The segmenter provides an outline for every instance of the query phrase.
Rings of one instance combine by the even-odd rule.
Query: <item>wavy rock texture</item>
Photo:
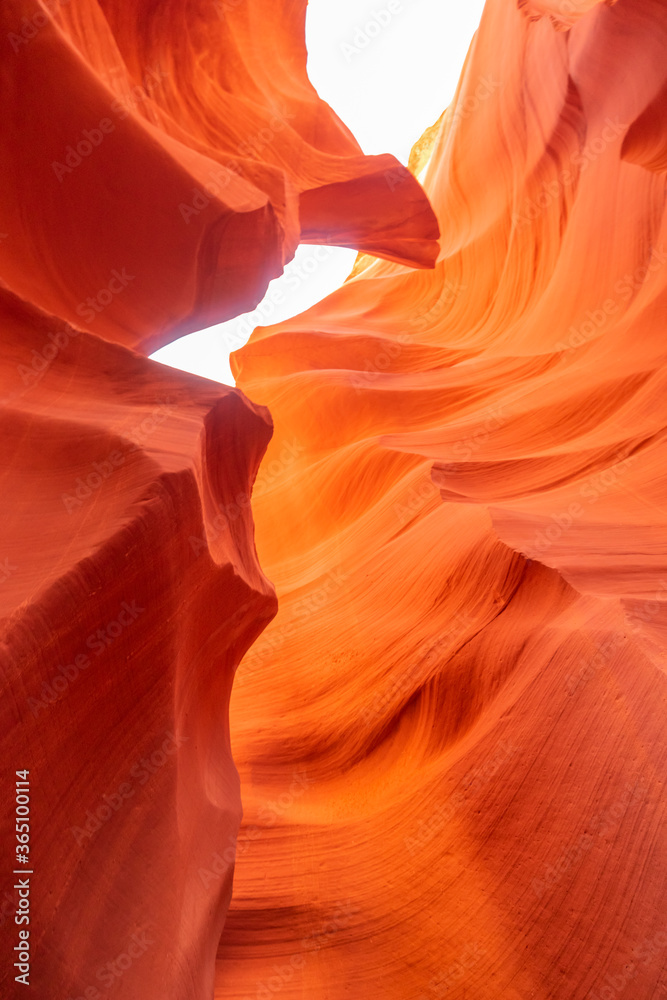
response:
[[[254,307],[300,242],[341,244],[429,268],[438,253],[436,220],[418,183],[392,156],[364,157],[354,138],[312,88],[306,76],[305,1],[171,0],[128,4],[120,0],[64,0],[43,5],[37,0],[7,0],[0,12],[0,36],[5,39],[0,101],[7,114],[0,150],[0,171],[5,181],[0,199],[0,274],[9,288],[43,309],[93,333],[149,353],[181,335],[217,323]]]
[[[433,267],[438,250],[436,217],[415,178],[391,156],[368,157],[307,81],[303,2],[121,2],[8,0],[0,12],[3,52],[0,93],[5,118],[0,151],[0,352],[3,543],[0,566],[3,757],[9,768],[30,769],[32,906],[30,927],[31,991],[42,997],[133,1000],[203,998],[213,992],[215,956],[229,900],[241,804],[229,743],[228,704],[234,668],[276,610],[275,592],[256,562],[249,495],[272,428],[269,414],[235,390],[172,372],[135,354],[253,307],[300,241],[343,244],[419,267]],[[19,899],[8,880],[0,906],[4,953],[10,956],[19,936],[13,917]],[[3,996],[26,991],[7,962],[0,973]],[[14,860],[14,830],[3,818],[4,857]]]
[[[251,1000],[318,998],[656,1000],[667,990],[665,803],[666,609],[664,450],[665,157],[663,129],[667,17],[658,1],[488,3],[454,102],[419,154],[434,144],[425,184],[444,235],[435,270],[408,271],[433,262],[437,227],[418,185],[389,158],[367,158],[306,82],[302,4],[62,3],[10,1],[0,15],[8,47],[1,77],[5,130],[0,268],[6,288],[0,298],[3,363],[3,732],[5,760],[32,768],[33,988],[39,996]],[[302,317],[256,333],[236,361],[242,393],[169,371],[134,354],[253,305],[299,239],[345,243],[394,261],[361,261],[345,287]],[[213,966],[230,894],[240,795],[230,747],[240,772],[245,818],[238,842],[234,897]],[[248,493],[271,432],[267,404],[276,426],[252,494],[259,561],[279,596],[278,614],[273,590],[255,557]],[[231,738],[226,711],[235,665],[247,649],[234,683]],[[11,929],[12,896],[2,902],[3,937]]]
[[[32,897],[30,929],[32,968],[29,989],[17,984],[9,962],[1,970],[2,996],[29,994],[47,997],[203,997],[212,991],[214,957],[231,891],[233,852],[241,811],[238,776],[230,754],[227,709],[235,665],[276,610],[275,593],[256,562],[248,494],[271,431],[270,415],[233,390],[176,372],[67,326],[2,293],[0,304],[3,386],[10,394],[2,410],[2,681],[2,755],[8,767],[30,768]],[[3,886],[2,935],[5,944],[18,942],[9,883]],[[16,847],[5,813],[2,839],[11,866]],[[39,374],[25,375],[35,353],[50,357]]]
[[[529,4],[521,10],[505,0],[489,0],[454,102],[441,121],[425,183],[443,232],[442,251],[434,273],[379,262],[362,268],[337,292],[298,318],[256,332],[234,359],[240,388],[271,411],[276,428],[258,477],[262,490],[253,506],[260,562],[278,591],[279,613],[239,667],[231,702],[233,747],[245,801],[232,904],[219,954],[215,997],[226,1000],[350,997],[600,1000],[655,1000],[667,991],[667,848],[665,829],[667,581],[664,324],[667,268],[663,123],[667,18],[660,2]]]

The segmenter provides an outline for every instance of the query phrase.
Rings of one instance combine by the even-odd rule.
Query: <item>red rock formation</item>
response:
[[[237,775],[230,756],[227,708],[235,664],[275,611],[275,594],[257,564],[248,496],[256,469],[271,432],[270,416],[235,390],[177,373],[38,313],[5,292],[1,299],[3,386],[9,397],[2,412],[3,579],[2,599],[3,749],[13,807],[14,768],[30,770],[30,908],[31,990],[42,997],[150,996],[202,997],[212,989],[213,960],[231,890],[233,850],[241,809]],[[18,942],[10,891],[2,906],[3,941]],[[20,868],[13,833],[4,827],[6,868]],[[11,996],[15,970],[5,961],[0,976],[3,996]]]
[[[239,667],[231,704],[233,753],[241,774],[245,810],[233,899],[219,955],[216,997],[226,1000],[350,997],[594,1000],[653,1000],[666,990],[667,923],[664,771],[667,751],[664,332],[667,248],[662,116],[667,24],[663,5],[645,0],[610,5],[531,3],[522,11],[504,0],[489,0],[455,100],[441,123],[425,184],[443,230],[441,258],[431,274],[375,262],[305,315],[257,332],[234,359],[240,388],[271,411],[276,429],[258,478],[265,488],[254,504],[259,559],[278,592],[279,613]],[[568,13],[569,26],[538,13]]]
[[[42,24],[37,5],[13,1],[0,16],[22,26],[1,85],[12,116],[2,165],[12,193],[3,204],[2,273],[6,284],[62,321],[2,292],[4,500],[3,711],[15,766],[32,768],[33,986],[44,996],[202,998],[212,994],[214,954],[229,897],[239,800],[230,747],[240,772],[244,809],[232,903],[218,954],[214,993],[221,1000],[416,998],[655,1000],[666,988],[667,929],[664,770],[666,764],[664,406],[665,200],[663,106],[667,20],[658,0],[488,3],[456,97],[437,130],[426,184],[444,235],[436,269],[412,272],[399,261],[428,265],[435,230],[416,183],[360,151],[306,84],[301,5],[224,0],[220,7],[140,4],[63,4]],[[257,332],[236,361],[242,393],[163,369],[134,354],[253,303],[299,239],[341,241],[394,259],[393,264],[361,260],[346,286],[301,317]],[[86,127],[106,136],[58,181],[65,195],[43,183],[55,158]],[[266,405],[276,425],[252,495],[259,562],[277,590],[280,611],[262,636],[276,599],[255,558],[247,495],[270,432]],[[82,334],[65,323],[90,296],[103,308]],[[228,180],[222,193],[200,194],[214,162]],[[100,124],[115,98],[130,112],[109,131]],[[255,639],[235,676],[231,736],[225,722],[234,664]],[[277,113],[289,124],[259,150]]]
[[[300,241],[347,245],[420,266],[432,267],[438,250],[435,218],[416,180],[391,156],[364,157],[357,143],[307,81],[304,35],[305,2],[170,0],[158,9],[152,0],[130,5],[112,0],[72,0],[49,4],[48,15],[39,0],[7,0],[0,12],[0,36],[6,39],[0,103],[11,111],[0,145],[0,171],[5,181],[0,199],[0,219],[6,238],[0,241],[0,272],[6,284],[25,299],[99,336],[151,352],[181,335],[217,323],[254,307]]]
[[[249,497],[258,464],[270,435],[270,416],[237,391],[170,371],[135,354],[253,307],[300,241],[348,245],[420,267],[432,267],[438,250],[436,219],[420,186],[392,156],[364,157],[356,141],[307,82],[303,3],[267,3],[262,0],[125,4],[90,0],[8,0],[0,12],[3,59],[0,98],[6,117],[0,149],[0,362],[4,541],[1,573],[4,760],[30,781],[30,869],[20,867],[26,849],[3,820],[4,857],[31,876],[30,987],[43,997],[201,998],[212,993],[215,955],[228,903],[240,805],[238,777],[230,755],[227,708],[234,668],[275,611],[275,593],[256,562]],[[0,918],[6,955],[20,950],[15,906],[28,915],[25,889],[8,878]],[[24,991],[20,963],[0,970],[3,996]]]

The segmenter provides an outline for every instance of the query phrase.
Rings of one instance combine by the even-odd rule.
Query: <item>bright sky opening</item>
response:
[[[427,127],[434,123],[453,98],[469,45],[482,13],[483,0],[468,0],[467,4],[447,0],[309,0],[306,25],[309,76],[321,98],[327,102],[350,129],[366,154],[392,153],[406,165],[411,148]],[[272,281],[262,302],[251,312],[179,339],[152,355],[153,360],[233,386],[234,382],[229,365],[229,353],[245,345],[254,327],[274,324],[299,314],[339,287],[352,269],[357,252],[346,248],[305,246],[301,245],[281,276]]]

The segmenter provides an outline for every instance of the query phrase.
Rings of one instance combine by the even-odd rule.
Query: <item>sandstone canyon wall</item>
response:
[[[656,1000],[667,993],[667,860],[665,818],[667,605],[664,370],[667,15],[658,0],[488,2],[454,101],[412,155],[435,215],[411,175],[389,158],[368,158],[306,82],[302,3],[68,3],[37,25],[38,4],[21,1],[3,8],[3,30],[19,36],[2,76],[3,106],[15,109],[2,145],[4,188],[1,223],[5,579],[2,585],[5,761],[34,769],[33,991],[58,998],[309,1000],[465,1000]],[[167,370],[137,354],[253,305],[300,240],[356,246],[363,253],[345,286],[300,317],[256,332],[235,358],[238,390]],[[74,163],[83,128],[104,135],[92,152]],[[137,275],[102,303],[113,272]],[[74,144],[71,172],[53,169]]]
[[[368,157],[310,85],[305,74],[304,3],[174,3],[133,5],[74,0],[58,4],[11,0],[0,10],[2,133],[0,144],[0,359],[2,442],[2,746],[9,782],[3,828],[1,996],[185,999],[213,995],[215,955],[229,900],[242,797],[229,743],[228,704],[235,667],[276,610],[275,591],[256,561],[250,501],[253,481],[271,433],[271,416],[237,390],[174,372],[140,355],[173,339],[253,307],[301,241],[341,243],[421,267],[434,266],[439,228],[429,202],[413,177],[391,156]],[[389,170],[404,182],[396,192],[385,181]]]
[[[344,287],[300,317],[256,332],[234,359],[238,386],[272,412],[275,429],[262,470],[267,487],[253,503],[260,563],[276,587],[280,611],[239,667],[231,700],[232,744],[246,803],[232,903],[220,949],[216,996],[225,1000],[350,997],[600,1000],[653,1000],[667,993],[665,793],[667,603],[665,451],[665,341],[667,238],[665,222],[664,99],[667,35],[664,5],[648,2],[518,5],[489,0],[457,93],[434,137],[424,186],[440,220],[442,253],[432,273],[363,258]],[[299,454],[281,470],[281,452],[289,442]],[[415,152],[416,168],[428,156],[428,138]]]

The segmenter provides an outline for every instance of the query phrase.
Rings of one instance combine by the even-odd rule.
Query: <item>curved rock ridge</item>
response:
[[[73,328],[2,291],[0,301],[3,404],[1,408],[2,564],[1,604],[2,754],[11,767],[29,768],[30,796],[30,991],[45,997],[144,997],[199,998],[212,994],[215,953],[231,892],[234,847],[242,810],[238,778],[230,752],[227,708],[235,666],[276,610],[275,592],[256,562],[249,496],[258,465],[272,431],[269,413],[236,390],[179,373]],[[18,900],[5,866],[0,921],[7,954],[19,939],[13,913]],[[9,962],[0,970],[0,991],[4,997],[24,995]],[[3,812],[2,841],[13,864],[14,818]]]
[[[660,3],[579,4],[570,30],[503,0],[488,0],[455,100],[443,117],[423,184],[440,220],[442,253],[432,273],[376,261],[307,313],[273,327],[259,328],[232,360],[239,387],[272,412],[275,431],[257,478],[263,487],[253,507],[260,561],[278,593],[279,613],[239,666],[231,699],[232,747],[245,795],[234,894],[218,957],[217,1000],[351,997],[594,1000],[654,1000],[667,990],[667,853],[664,782],[667,747],[667,610],[664,341],[667,244],[660,99],[666,81],[667,17]]]
[[[152,0],[130,5],[102,0],[7,0],[0,13],[0,36],[5,40],[0,100],[9,113],[0,145],[0,170],[5,181],[0,202],[0,279],[24,299],[94,334],[150,353],[176,338],[252,309],[300,242],[341,244],[420,267],[432,267],[438,252],[436,219],[421,188],[409,171],[390,155],[368,157],[307,80],[304,32],[306,1],[173,0],[156,6]]]

